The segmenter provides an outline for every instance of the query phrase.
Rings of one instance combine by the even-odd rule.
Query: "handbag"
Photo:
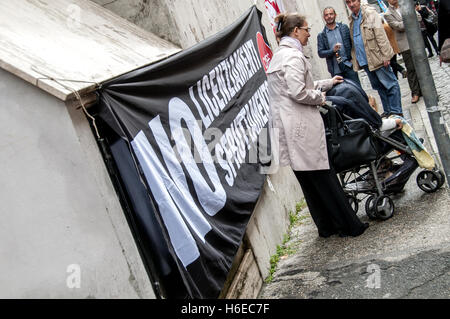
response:
[[[428,13],[429,13],[428,17],[424,19],[428,22],[428,23],[433,24],[437,26],[438,24],[438,17],[434,12],[427,8],[428,9]]]
[[[328,107],[329,126],[326,130],[326,135],[328,151],[330,163],[338,173],[366,164],[378,158],[381,148],[381,143],[374,137],[369,124],[363,119],[343,120],[339,112],[333,107]]]
[[[444,42],[441,49],[440,54],[441,57],[443,62],[448,63],[450,63],[450,38],[447,38]]]
[[[428,15],[424,20],[426,24],[426,26],[430,34],[434,34],[437,32],[438,28],[438,24],[437,15],[436,15],[430,10],[428,10]]]

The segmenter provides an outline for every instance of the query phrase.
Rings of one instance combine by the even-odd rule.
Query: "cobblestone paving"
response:
[[[429,59],[431,69],[439,97],[440,105],[442,107],[442,111],[444,119],[448,127],[450,126],[450,64],[443,64],[440,68],[439,58],[435,56],[434,58]]]

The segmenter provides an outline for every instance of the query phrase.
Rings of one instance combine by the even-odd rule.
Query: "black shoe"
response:
[[[407,78],[407,71],[405,70],[402,71],[402,76],[404,79]]]
[[[353,234],[351,234],[352,237],[356,237],[362,235],[369,226],[369,223],[363,223],[363,224],[359,231]]]
[[[430,58],[434,56],[433,52],[432,54],[431,52],[428,56],[428,58]]]
[[[364,223],[360,229],[353,233],[349,234],[339,232],[339,237],[344,238],[342,237],[347,237],[351,236],[352,237],[356,237],[361,235],[365,232],[368,227],[369,229],[369,223]]]
[[[385,116],[386,118],[389,117],[390,113],[384,112],[381,114],[380,113],[380,117],[384,118]]]
[[[351,236],[352,237],[356,237],[362,235],[369,226],[369,223],[363,223],[361,228],[357,231],[353,233],[350,234],[341,232],[338,233],[338,236],[342,238],[345,237]]]
[[[333,235],[337,234],[337,232],[335,231],[319,231],[319,236],[323,238],[327,238]]]
[[[402,117],[403,117],[403,113],[396,113],[393,112],[389,114],[392,115],[396,115]]]

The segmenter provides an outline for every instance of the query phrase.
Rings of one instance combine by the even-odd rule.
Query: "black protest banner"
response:
[[[268,135],[265,129],[268,124],[269,110],[266,71],[272,55],[260,22],[261,13],[253,6],[248,12],[227,29],[191,48],[160,62],[129,73],[104,84],[99,92],[100,98],[100,116],[123,138],[129,142],[130,148],[148,191],[158,211],[158,217],[190,295],[194,298],[215,298],[219,296],[265,181],[261,168],[268,163],[270,155]]]

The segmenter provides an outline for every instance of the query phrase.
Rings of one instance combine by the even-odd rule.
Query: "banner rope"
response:
[[[97,82],[87,81],[78,80],[62,79],[55,78],[47,75],[37,70],[36,70],[34,66],[32,66],[32,70],[40,74],[45,77],[37,78],[36,81],[36,86],[38,86],[39,79],[40,80],[49,80],[53,81],[58,84],[62,87],[72,92],[75,96],[79,102],[86,116],[90,118],[94,127],[96,134],[98,139],[100,139],[100,135],[98,129],[96,125],[95,119],[87,110],[78,91],[60,82],[61,81],[71,82],[82,83],[88,83],[95,84],[98,89],[100,86]]]

